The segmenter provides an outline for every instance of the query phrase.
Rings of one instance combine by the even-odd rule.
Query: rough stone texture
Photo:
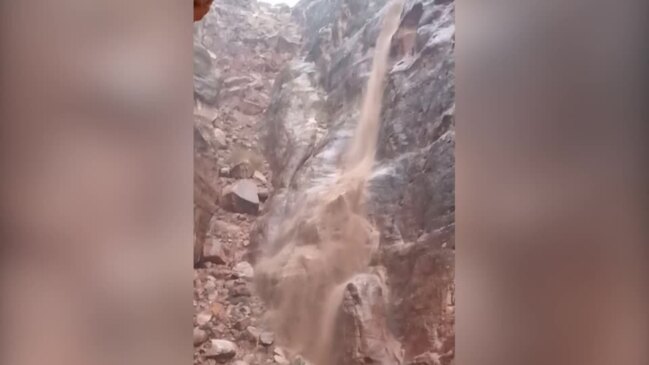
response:
[[[445,354],[452,350],[454,329],[454,315],[452,311],[453,304],[449,298],[453,296],[453,284],[454,256],[453,251],[446,249],[438,249],[426,242],[419,242],[389,247],[383,254],[383,260],[390,275],[391,297],[391,317],[395,331],[400,335],[405,352],[411,356],[415,356],[428,351],[434,352],[439,355]]]
[[[342,305],[342,313],[339,320],[339,339],[335,347],[340,350],[336,364],[362,365],[367,363],[385,365],[402,364],[402,357],[400,345],[388,330],[386,320],[387,314],[387,304],[386,289],[379,276],[372,274],[361,274],[354,277],[345,288]]]
[[[216,264],[224,264],[228,262],[228,254],[222,242],[215,238],[210,238],[205,244],[203,248],[203,255],[202,260]]]

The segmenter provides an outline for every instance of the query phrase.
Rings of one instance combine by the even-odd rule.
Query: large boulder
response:
[[[259,212],[259,204],[260,204],[257,185],[254,180],[248,179],[242,179],[223,189],[221,202],[224,208],[234,212],[255,215]]]

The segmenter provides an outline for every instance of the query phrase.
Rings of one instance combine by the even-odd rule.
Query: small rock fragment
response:
[[[238,263],[233,269],[236,276],[240,278],[247,279],[252,279],[254,276],[254,270],[251,264],[245,261]]]
[[[231,173],[230,168],[228,167],[222,167],[219,171],[219,175],[223,177],[229,177]]]
[[[223,305],[220,303],[216,302],[211,306],[210,310],[213,315],[218,318],[223,312]]]
[[[212,262],[212,263],[221,265],[226,263],[226,255],[222,244],[215,238],[210,238],[208,242],[204,245],[203,250],[203,260],[207,262]]]
[[[249,179],[254,176],[254,172],[252,169],[251,164],[247,161],[242,161],[231,168],[230,172],[230,176],[237,179]]]
[[[207,332],[197,327],[195,327],[193,333],[193,342],[194,346],[197,346],[201,344],[207,340],[208,336]]]
[[[206,350],[205,355],[208,358],[213,358],[220,361],[227,360],[231,359],[236,356],[237,350],[238,350],[236,344],[230,341],[226,340],[216,339],[212,339],[210,345],[210,347]]]
[[[212,278],[214,277],[208,277],[208,279],[205,284],[204,287],[206,293],[213,293],[216,289],[216,284],[215,279]]]
[[[212,317],[212,313],[205,311],[207,312],[202,312],[196,315],[196,321],[199,327],[203,328],[204,327],[211,321]]]
[[[274,334],[271,332],[262,332],[259,336],[259,340],[262,345],[267,346],[271,346],[274,342]]]
[[[283,365],[290,365],[290,363],[287,359],[285,353],[281,348],[277,347],[274,350],[274,354],[273,358],[275,362],[275,363]]]
[[[268,181],[261,171],[255,170],[252,177],[262,183],[267,185],[268,183]]]
[[[259,199],[261,202],[265,202],[268,198],[270,194],[269,189],[265,188],[259,188],[258,191],[258,195]]]
[[[214,141],[215,143],[215,147],[219,149],[223,149],[227,147],[227,140],[225,132],[218,128],[215,128],[213,131]]]
[[[238,284],[234,286],[233,287],[229,292],[230,297],[234,298],[241,297],[250,297],[252,294],[250,289],[247,285],[243,284]]]

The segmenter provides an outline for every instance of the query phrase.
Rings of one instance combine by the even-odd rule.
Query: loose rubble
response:
[[[295,55],[300,46],[299,27],[292,21],[290,11],[284,7],[275,7],[249,0],[224,0],[214,2],[210,11],[203,20],[195,23],[194,44],[196,56],[195,94],[196,100],[194,131],[195,143],[195,270],[194,301],[195,305],[194,330],[194,364],[218,364],[253,365],[274,363],[275,337],[264,322],[265,308],[253,290],[254,267],[252,262],[246,260],[252,223],[263,208],[271,190],[269,167],[260,152],[259,125],[270,102],[274,81],[282,67]]]
[[[233,358],[237,353],[237,348],[236,344],[227,340],[223,340],[215,339],[211,340],[209,348],[206,350],[205,355],[208,358],[213,358],[217,360],[228,360]]]

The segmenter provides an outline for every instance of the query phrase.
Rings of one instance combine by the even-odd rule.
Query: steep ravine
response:
[[[364,188],[339,200],[334,192],[344,168],[361,113],[361,106],[388,0],[301,0],[293,9],[253,1],[217,0],[195,30],[195,233],[195,364],[231,363],[236,364],[304,363],[303,355],[316,365],[379,364],[451,364],[454,357],[454,72],[454,2],[441,0],[405,1],[398,28],[391,40],[380,118],[376,156]],[[321,298],[322,276],[341,283]],[[343,250],[321,242],[342,237]],[[329,263],[313,247],[326,247]],[[357,274],[346,278],[345,267]],[[324,206],[322,215],[315,214],[317,206]],[[328,204],[319,196],[335,197]],[[356,250],[351,242],[364,242]]]

